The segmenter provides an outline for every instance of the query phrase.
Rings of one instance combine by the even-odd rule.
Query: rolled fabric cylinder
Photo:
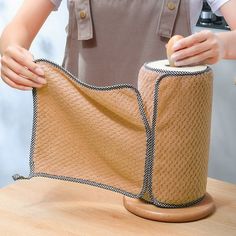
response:
[[[210,133],[212,101],[212,87],[213,75],[211,69],[206,66],[182,67],[178,68],[168,66],[167,60],[146,63],[139,72],[138,84],[138,88],[142,96],[145,111],[152,130],[153,141],[149,149],[153,150],[148,156],[149,175],[146,198],[156,205],[163,207],[182,207],[194,204],[202,199],[206,192]]]
[[[39,176],[53,178],[87,184],[118,192],[130,197],[143,199],[157,206],[164,207],[183,207],[191,205],[201,200],[206,192],[207,169],[208,159],[210,127],[212,95],[212,72],[208,66],[181,68],[174,68],[167,65],[167,61],[159,61],[147,63],[140,70],[137,89],[127,84],[121,84],[104,87],[99,87],[86,84],[55,63],[42,59],[36,61],[44,70],[48,84],[40,89],[33,89],[34,112],[33,127],[30,156],[30,174],[28,178]],[[14,175],[15,180],[24,178],[19,175]]]

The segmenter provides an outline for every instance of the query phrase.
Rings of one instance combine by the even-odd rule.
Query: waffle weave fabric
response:
[[[30,177],[41,176],[88,184],[118,192],[131,197],[142,198],[157,206],[166,207],[181,207],[193,204],[201,200],[205,193],[206,188],[211,112],[212,90],[212,73],[209,68],[200,73],[170,73],[166,71],[151,70],[144,65],[139,72],[138,89],[126,84],[103,87],[97,87],[83,83],[68,72],[54,63],[42,59],[35,61],[43,67],[48,84],[43,88],[34,90],[34,121],[30,160]]]

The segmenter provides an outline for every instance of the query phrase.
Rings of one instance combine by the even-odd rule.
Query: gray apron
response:
[[[91,85],[104,86],[123,83],[127,83],[137,87],[137,80],[139,69],[145,62],[162,59],[166,59],[165,45],[170,37],[175,34],[186,36],[191,34],[189,11],[189,0],[96,0],[68,0],[69,18],[69,22],[67,28],[67,39],[63,64],[64,67],[81,80]]]

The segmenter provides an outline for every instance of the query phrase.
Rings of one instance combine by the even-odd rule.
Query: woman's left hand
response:
[[[174,53],[172,54],[171,58],[174,62],[176,66],[186,66],[204,64],[214,64],[224,57],[225,52],[223,43],[216,34],[208,30],[203,31],[199,32],[182,39],[176,42],[173,46]]]

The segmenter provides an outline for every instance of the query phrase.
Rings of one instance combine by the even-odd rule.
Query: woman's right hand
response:
[[[47,83],[44,77],[44,72],[40,66],[33,62],[33,55],[29,51],[22,47],[16,45],[7,47],[2,56],[1,61],[1,76],[4,82],[10,86],[17,89],[22,90],[31,90],[33,86],[35,88],[40,88]]]

